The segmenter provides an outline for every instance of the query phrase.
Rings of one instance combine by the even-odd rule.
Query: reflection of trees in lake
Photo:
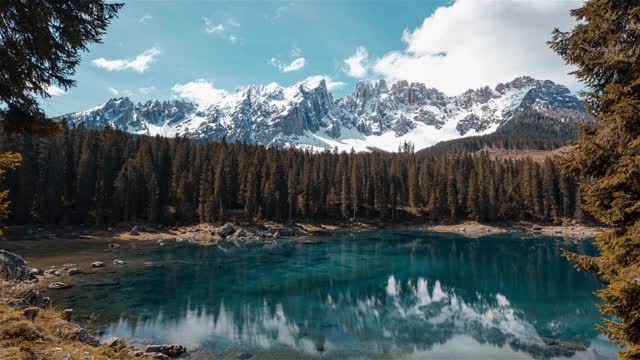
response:
[[[356,235],[354,240],[332,240],[317,246],[300,246],[290,243],[271,248],[254,249],[236,248],[227,254],[210,248],[181,247],[142,254],[145,258],[166,264],[164,269],[133,270],[118,274],[120,286],[108,289],[95,288],[85,292],[78,286],[77,307],[100,307],[105,321],[122,320],[117,331],[176,336],[175,329],[190,328],[185,333],[212,334],[214,341],[243,341],[256,346],[281,345],[307,351],[360,348],[383,352],[430,348],[461,334],[470,336],[480,343],[507,347],[513,338],[524,339],[536,335],[561,337],[568,340],[588,342],[598,334],[592,325],[599,318],[593,307],[594,280],[575,271],[559,254],[558,245],[550,241],[517,241],[508,236],[474,240],[445,235],[435,236],[409,232],[395,233],[377,232]]]

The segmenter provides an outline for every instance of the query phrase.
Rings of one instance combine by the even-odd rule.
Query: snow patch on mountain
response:
[[[242,87],[205,106],[181,100],[163,101],[154,100],[141,104],[134,104],[127,98],[117,98],[85,111],[69,114],[61,117],[76,125],[83,123],[87,126],[97,128],[108,126],[139,134],[170,136],[185,136],[199,141],[222,140],[280,146],[306,147],[317,150],[330,149],[365,151],[376,149],[394,151],[405,142],[412,142],[417,150],[439,142],[467,136],[489,134],[520,112],[534,110],[565,120],[575,120],[585,116],[581,102],[564,86],[527,77],[520,77],[508,83],[500,84],[493,89],[488,87],[467,91],[457,96],[447,96],[436,89],[428,88],[423,84],[400,81],[389,86],[384,80],[359,82],[353,93],[336,100],[328,90],[325,80],[320,77],[313,77],[286,88],[275,83]]]

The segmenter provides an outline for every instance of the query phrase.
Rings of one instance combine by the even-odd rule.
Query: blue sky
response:
[[[326,76],[336,97],[352,92],[357,80],[385,78],[391,81],[403,79],[420,81],[452,94],[467,88],[494,84],[526,73],[564,83],[572,88],[578,86],[566,74],[569,69],[543,45],[553,26],[569,27],[572,23],[567,11],[579,4],[579,0],[410,0],[388,1],[379,0],[269,1],[146,0],[126,2],[119,15],[112,23],[103,44],[92,45],[76,71],[78,86],[65,92],[52,86],[52,97],[43,101],[41,106],[52,116],[87,109],[116,96],[128,96],[133,100],[184,98],[195,100],[218,97],[243,85],[277,83],[289,86],[310,76]]]

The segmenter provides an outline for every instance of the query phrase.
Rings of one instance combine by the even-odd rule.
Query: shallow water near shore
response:
[[[161,247],[154,243],[123,242],[118,249],[108,249],[105,242],[93,240],[36,241],[6,242],[4,247],[22,254],[33,265],[44,266],[74,263],[86,268],[91,261],[102,260],[108,265],[99,270],[86,269],[87,274],[58,279],[75,284],[71,289],[49,292],[59,307],[71,307],[79,319],[93,319],[87,325],[100,331],[102,337],[123,336],[132,344],[177,343],[186,345],[195,359],[203,358],[300,359],[541,359],[554,357],[539,341],[540,336],[585,344],[588,349],[564,356],[576,359],[615,359],[617,349],[601,337],[595,327],[600,318],[593,293],[599,285],[590,275],[576,272],[561,255],[561,248],[592,255],[595,250],[589,241],[575,243],[556,238],[534,238],[512,234],[494,235],[471,240],[457,235],[415,231],[370,231],[357,233],[340,233],[313,244],[300,244],[293,240],[240,246],[230,243],[219,247],[173,244]],[[125,260],[127,265],[120,267],[110,265],[114,258]]]

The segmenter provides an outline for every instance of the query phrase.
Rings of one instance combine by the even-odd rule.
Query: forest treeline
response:
[[[592,120],[585,115],[583,119],[571,121],[564,121],[556,117],[551,117],[535,110],[528,110],[517,114],[509,121],[498,128],[495,132],[486,135],[466,137],[442,142],[419,152],[428,153],[476,152],[488,148],[512,149],[517,150],[552,150],[567,145],[567,143],[578,139],[578,133],[576,123],[593,124]]]
[[[412,215],[424,220],[441,220],[456,221],[469,219],[490,222],[517,220],[550,222],[565,218],[581,217],[578,188],[573,177],[562,175],[556,163],[550,158],[539,164],[531,160],[494,160],[484,153],[413,153],[411,146],[405,146],[401,152],[339,153],[335,151],[313,152],[297,149],[278,149],[257,145],[224,143],[193,143],[187,139],[139,136],[112,129],[94,130],[81,126],[73,128],[65,126],[62,132],[52,136],[18,135],[3,138],[3,147],[22,153],[23,164],[7,178],[11,199],[11,222],[15,224],[111,224],[121,222],[141,222],[165,224],[186,224],[221,221],[231,218],[251,221],[262,219],[281,221],[311,219],[381,219],[389,222],[405,219]]]

